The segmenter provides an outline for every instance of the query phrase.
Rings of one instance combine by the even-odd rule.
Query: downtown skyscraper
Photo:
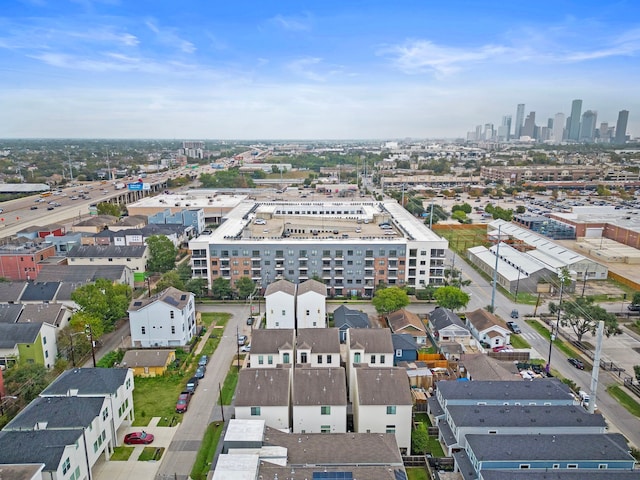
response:
[[[621,145],[626,143],[626,133],[629,114],[629,110],[621,110],[618,115],[615,132],[615,136],[614,143]]]
[[[570,140],[578,141],[580,137],[580,125],[582,105],[582,99],[577,99],[572,101],[571,114],[567,123],[567,128],[568,132],[567,137]]]
[[[517,109],[515,121],[514,137],[517,141],[520,138],[524,120],[525,104],[518,104]]]

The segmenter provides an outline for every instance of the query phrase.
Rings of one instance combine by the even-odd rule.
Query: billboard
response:
[[[143,190],[143,184],[141,183],[128,183],[128,190],[133,191],[139,191]]]

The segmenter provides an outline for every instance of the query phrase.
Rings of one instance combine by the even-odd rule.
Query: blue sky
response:
[[[355,1],[343,0],[289,1],[43,0],[3,0],[0,19],[0,137],[271,139],[355,139],[430,138],[463,136],[477,124],[500,124],[503,114],[515,115],[517,103],[526,103],[526,112],[534,110],[539,126],[559,111],[569,115],[571,99],[582,98],[584,108],[598,111],[598,121],[615,125],[619,109],[630,110],[628,133],[640,136],[640,1],[626,0],[614,2],[585,0],[524,2],[518,1]]]

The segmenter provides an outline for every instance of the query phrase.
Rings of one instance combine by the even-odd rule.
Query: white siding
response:
[[[297,296],[296,302],[297,304],[297,328],[326,328],[326,312],[325,297],[313,291],[310,291]]]
[[[322,407],[317,405],[312,406],[293,406],[293,433],[322,433],[322,426],[330,426],[330,433],[346,433],[347,406],[330,406],[330,414],[326,415],[321,415]]]
[[[260,415],[251,415],[251,411],[252,407],[235,407],[235,418],[239,419],[254,420],[264,420],[266,425],[273,428],[290,430],[289,405],[279,406],[260,406],[256,405],[255,407],[260,407]]]
[[[173,307],[161,301],[154,302],[139,310],[130,312],[130,326],[132,346],[146,348],[160,346],[180,346],[187,345],[195,333],[195,309],[192,295],[189,303],[183,310]],[[170,317],[173,311],[173,318]]]
[[[388,426],[394,426],[396,439],[400,449],[405,449],[410,452],[411,440],[412,405],[399,405],[395,406],[395,414],[387,414],[387,405],[358,405],[357,395],[353,405],[354,417],[354,427],[356,432],[363,433],[387,433]]]
[[[268,295],[265,300],[266,308],[266,328],[295,329],[295,297],[284,292],[280,291]]]

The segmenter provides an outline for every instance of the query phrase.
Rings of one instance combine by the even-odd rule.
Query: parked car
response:
[[[250,352],[251,348],[251,344],[247,344],[249,345],[243,345],[240,349],[241,352]]]
[[[194,376],[199,379],[200,379],[204,378],[206,370],[206,366],[202,365],[197,368],[195,373]]]
[[[196,377],[192,377],[187,381],[186,386],[186,391],[187,391],[191,394],[195,393],[195,391],[198,385],[199,381],[200,380]]]
[[[512,332],[516,334],[520,334],[521,333],[521,329],[520,328],[516,323],[512,321],[508,321],[507,323],[506,321],[507,326]]]
[[[582,370],[584,370],[584,365],[582,361],[578,359],[574,358],[568,358],[568,362],[576,368]]]
[[[254,318],[252,317],[248,317],[246,321],[246,324],[250,326],[253,325],[254,321]]]
[[[190,400],[190,395],[191,395],[188,391],[185,391],[181,392],[178,398],[175,409],[177,413],[184,413],[187,411],[189,402]]]
[[[133,432],[125,435],[124,439],[124,443],[128,445],[144,444],[144,445],[152,443],[154,439],[154,435],[146,432],[144,430],[139,432]]]
[[[48,205],[47,210],[50,210],[48,211],[54,210],[55,207],[53,206],[49,206]]]
[[[208,356],[206,355],[202,355],[199,360],[198,362],[198,366],[206,366],[208,362]]]
[[[237,339],[238,345],[242,346],[246,343],[247,339],[247,336],[245,335],[238,335]]]
[[[631,304],[627,307],[629,311],[640,311],[640,304]]]
[[[33,210],[37,210],[38,208],[38,207],[34,205],[35,206],[31,206],[30,209]]]

